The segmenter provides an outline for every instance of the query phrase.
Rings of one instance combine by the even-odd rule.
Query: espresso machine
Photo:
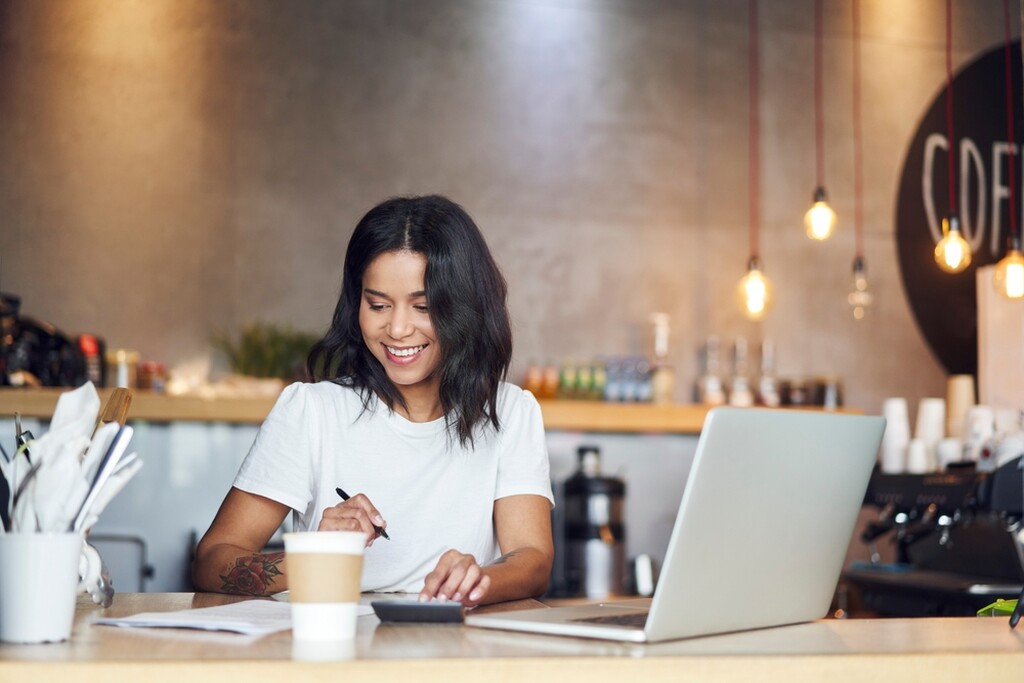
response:
[[[951,467],[944,472],[928,474],[882,474],[877,468],[870,479],[864,505],[877,510],[877,517],[862,527],[860,538],[869,548],[871,561],[853,563],[842,576],[859,608],[883,616],[945,616],[972,615],[998,598],[1017,598],[1024,584],[1024,551],[1020,542],[1024,537],[1024,457],[1019,455],[990,471],[980,470],[973,462]],[[881,561],[883,543],[890,544],[894,561]]]

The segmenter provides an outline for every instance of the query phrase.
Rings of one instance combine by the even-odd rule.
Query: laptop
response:
[[[652,598],[484,614],[467,613],[465,624],[476,627],[636,642],[652,642],[800,623],[822,618],[829,610],[886,423],[883,417],[796,410],[714,408],[705,419],[667,549],[660,578]]]

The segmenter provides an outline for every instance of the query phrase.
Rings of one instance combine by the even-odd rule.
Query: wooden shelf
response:
[[[699,434],[709,407],[695,404],[658,405],[637,403],[609,403],[596,401],[544,400],[540,402],[546,430],[616,433],[644,433]],[[135,390],[128,419],[156,422],[198,421],[260,424],[273,406],[277,395],[207,398],[195,396],[170,396]],[[62,389],[46,388],[42,389],[0,389],[0,417],[12,417],[16,411],[27,417],[48,419],[52,414]],[[111,390],[100,390],[101,398],[105,401]]]
[[[545,400],[540,402],[546,429],[552,430],[581,431],[619,433],[670,433],[699,434],[709,407],[703,405],[683,404],[660,405],[640,403],[614,403],[595,401],[557,400]]]
[[[260,424],[268,414],[276,399],[277,395],[266,395],[247,397],[234,397],[206,398],[195,396],[171,396],[136,390],[129,411],[129,420],[142,420],[155,422],[200,421]],[[0,417],[11,417],[18,411],[22,416],[47,419],[52,416],[59,396],[65,390],[53,388],[37,389],[0,389]],[[112,390],[102,388],[99,393],[104,402]]]
[[[588,431],[624,433],[648,432],[699,433],[707,409],[703,406],[681,405],[619,404],[585,401],[548,400],[540,402],[546,428],[552,430]],[[128,419],[157,422],[202,421],[259,424],[267,416],[277,396],[203,398],[195,396],[170,396],[135,390]],[[63,389],[46,388],[42,389],[0,389],[0,416],[11,417],[17,412],[26,417],[50,418]],[[111,390],[100,390],[101,398],[105,401]]]

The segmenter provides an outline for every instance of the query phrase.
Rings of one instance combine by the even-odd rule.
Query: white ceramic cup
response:
[[[285,570],[287,574],[292,615],[293,638],[299,640],[334,641],[354,638],[360,593],[363,554],[366,538],[364,533],[347,531],[324,531],[287,533],[283,535],[285,547]]]
[[[82,536],[77,533],[14,533],[0,535],[0,640],[15,643],[59,642],[69,638],[72,630],[77,594],[85,586],[80,582],[79,565],[83,550]]]
[[[880,456],[880,463],[882,472],[888,474],[895,474],[902,473],[906,467],[906,453],[907,445],[910,439],[910,430],[907,403],[905,399],[900,397],[886,398],[883,404],[882,413],[886,420],[886,426],[881,445]]]

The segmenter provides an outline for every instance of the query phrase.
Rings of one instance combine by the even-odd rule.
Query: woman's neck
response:
[[[396,412],[412,422],[422,423],[434,421],[442,417],[443,413],[439,395],[436,388],[420,387],[398,387],[405,402],[404,408],[400,405],[395,406]]]

